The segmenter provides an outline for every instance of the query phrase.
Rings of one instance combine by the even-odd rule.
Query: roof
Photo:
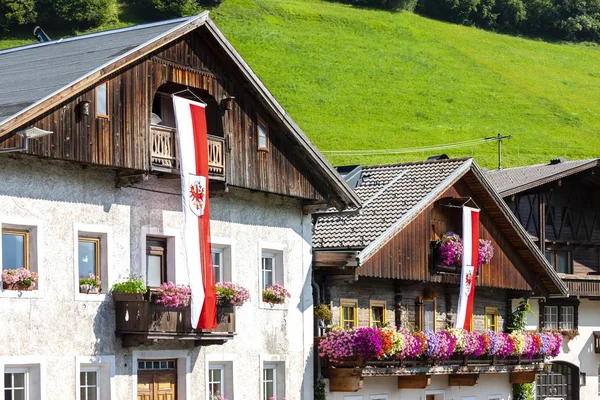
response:
[[[587,160],[563,161],[555,164],[549,163],[518,167],[499,170],[493,170],[487,171],[487,177],[496,190],[504,197],[551,182],[576,173],[597,166],[599,159],[585,159]]]
[[[363,168],[364,177],[355,190],[364,204],[358,213],[325,215],[317,219],[313,234],[313,246],[316,251],[358,250],[358,266],[371,257],[422,212],[460,179],[465,178],[470,187],[478,186],[477,195],[485,202],[487,211],[494,220],[501,221],[501,230],[513,243],[518,254],[524,261],[525,269],[518,271],[534,286],[541,282],[544,293],[551,294],[567,295],[568,288],[529,237],[527,233],[488,180],[485,174],[472,159],[449,159],[390,165],[381,165]]]
[[[167,44],[202,26],[202,34],[211,36],[241,74],[249,89],[257,96],[260,103],[271,113],[273,118],[285,127],[284,133],[307,154],[308,162],[318,175],[324,179],[332,194],[328,200],[338,209],[359,206],[359,198],[285,111],[208,16],[208,11],[196,16],[87,35],[0,51],[0,139],[60,104],[67,99],[82,92],[109,75],[116,73]]]
[[[362,180],[355,190],[363,204],[359,215],[339,215],[328,217],[322,217],[318,219],[313,233],[313,245],[314,249],[325,248],[365,248],[381,235],[395,222],[403,217],[424,198],[460,167],[471,162],[465,159],[449,160],[363,167],[363,173]]]
[[[0,122],[25,108],[50,95],[81,77],[142,44],[188,21],[189,17],[109,31],[25,46],[0,51]]]

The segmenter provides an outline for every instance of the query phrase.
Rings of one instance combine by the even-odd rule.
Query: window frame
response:
[[[276,263],[277,255],[274,253],[262,251],[261,254],[261,290],[265,290],[267,287],[272,285],[276,283],[276,275],[277,261]],[[265,275],[264,260],[267,259],[272,259],[271,270],[271,285],[267,286],[264,279]]]
[[[490,330],[497,332],[499,331],[499,318],[498,307],[487,307],[487,305],[484,309],[485,316],[484,319],[484,323],[485,331]],[[490,328],[490,325],[488,321],[488,316],[492,315],[495,323],[491,325],[493,329]]]
[[[211,246],[211,256],[212,258],[213,254],[218,254],[219,256],[220,263],[218,264],[219,266],[219,274],[218,281],[215,273],[214,279],[215,277],[215,283],[223,283],[225,280],[225,251],[226,249],[221,247],[217,247]],[[212,260],[213,268],[213,274],[215,271],[215,266],[214,259]]]
[[[387,322],[387,318],[386,301],[382,300],[370,300],[369,307],[369,326],[373,328],[373,324],[375,321],[373,317],[373,308],[377,307],[378,308],[382,308],[382,316],[381,325],[380,327],[384,326]]]
[[[168,271],[168,238],[150,235],[147,235],[145,239],[146,247],[146,252],[145,254],[146,260],[145,283],[150,287],[159,287],[157,286],[152,286],[148,285],[148,270],[149,272],[148,263],[148,256],[152,255],[157,256],[161,256],[162,261],[161,266],[161,282],[159,285],[167,281]],[[157,246],[149,244],[149,242],[160,242],[164,244],[163,246]]]
[[[103,279],[101,271],[102,250],[101,245],[101,238],[97,237],[89,236],[78,233],[77,241],[79,246],[80,242],[90,243],[94,243],[95,245],[96,258],[95,263],[95,275],[98,279],[102,280]],[[79,269],[79,259],[77,260],[78,274],[81,279],[81,275]],[[79,256],[79,250],[78,253]]]
[[[437,303],[436,298],[432,298],[434,299],[422,299],[421,302],[421,327],[420,327],[422,331],[426,330],[425,327],[425,304],[430,302],[433,306],[433,330],[431,331],[437,331]]]
[[[541,299],[539,301],[539,327],[542,329],[555,329],[564,332],[574,330],[578,330],[578,310],[580,302],[574,298],[569,298],[565,299],[549,299],[545,300]],[[560,329],[562,311],[572,307],[573,311],[573,327],[568,329]],[[548,307],[556,307],[557,313],[556,328],[547,328],[546,309]]]
[[[570,249],[558,248],[550,248],[545,250],[544,254],[547,260],[555,271],[559,273],[570,275],[574,274],[574,268],[573,263],[572,252]],[[563,252],[567,254],[567,267],[570,272],[558,272],[558,253],[563,253]],[[548,255],[550,255],[551,260],[548,260]]]
[[[4,369],[3,376],[3,382],[4,382],[6,374],[11,374],[24,373],[24,388],[16,388],[12,387],[10,388],[6,388],[3,383],[3,394],[5,397],[6,390],[11,390],[14,395],[14,389],[24,389],[24,400],[29,400],[30,396],[29,389],[29,378],[30,372],[29,368],[18,368],[8,367]],[[14,382],[14,377],[12,378],[13,382]]]
[[[105,81],[94,88],[94,107],[95,117],[105,119],[110,120],[109,113],[110,115],[109,102],[109,81]],[[105,86],[105,108],[106,114],[99,113],[98,110],[99,103],[98,100],[98,92],[99,88]]]
[[[262,396],[263,400],[269,400],[270,397],[267,397],[266,385],[267,381],[265,379],[265,370],[272,370],[273,374],[271,384],[272,382],[272,389],[273,397],[277,397],[277,364],[270,364],[264,363],[262,369],[261,380]]]
[[[268,152],[269,150],[269,144],[270,128],[269,126],[261,116],[258,116],[257,119],[256,129],[257,135],[257,147],[258,151],[264,151]],[[265,142],[266,146],[261,146],[260,142],[261,134],[261,125],[264,126],[265,138]]]
[[[219,393],[224,396],[225,388],[225,379],[226,381],[225,372],[225,364],[216,364],[209,363],[208,372],[207,386],[209,399],[212,400],[212,397],[217,395],[211,391],[211,386],[215,383],[212,379],[211,372],[215,370],[219,370],[221,375],[220,376],[220,380],[218,383],[220,387]]]
[[[82,381],[81,383],[81,373],[88,373],[92,372],[96,374],[96,385],[95,383],[96,391],[96,399],[101,400],[102,393],[101,388],[102,384],[101,379],[101,367],[80,367],[79,374],[80,374],[79,385],[77,389],[79,392],[79,400],[85,400],[81,398],[81,390],[84,386]],[[85,385],[86,388],[92,386]],[[86,400],[88,400],[86,394]]]
[[[347,328],[358,327],[358,299],[354,299],[340,298],[340,307],[339,311],[340,315],[340,325],[342,328],[346,328],[345,323],[346,321],[350,321],[349,319],[347,320],[344,317],[344,310],[351,307],[354,308],[353,318],[352,323],[355,325]]]
[[[24,239],[24,244],[23,249],[24,253],[23,256],[23,260],[24,268],[31,271],[30,256],[30,232],[28,228],[19,229],[17,228],[1,228],[0,232],[2,236],[6,234],[16,236],[22,236]],[[5,269],[3,264],[0,269]],[[4,253],[4,248],[2,248],[2,253]]]

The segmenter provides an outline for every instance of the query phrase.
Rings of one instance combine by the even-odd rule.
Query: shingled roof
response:
[[[108,31],[14,48],[0,51],[0,123],[23,109],[52,94],[69,84],[133,49],[187,22],[189,18],[171,20]]]
[[[388,228],[405,215],[446,179],[463,166],[471,161],[465,159],[446,160],[392,165],[383,165],[364,167],[361,181],[355,190],[363,204],[359,214],[322,217],[318,219],[313,234],[313,245],[316,249],[323,248],[364,248],[385,232]]]
[[[584,170],[598,166],[599,159],[592,159],[569,161],[557,159],[555,163],[540,164],[499,170],[493,170],[487,171],[487,177],[496,190],[504,197],[551,182]]]

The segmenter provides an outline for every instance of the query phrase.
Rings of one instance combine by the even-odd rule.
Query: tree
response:
[[[35,0],[0,0],[0,32],[6,32],[12,28],[29,23],[34,22],[36,17],[35,4]]]

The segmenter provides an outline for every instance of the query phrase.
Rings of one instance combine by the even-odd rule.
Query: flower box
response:
[[[85,284],[81,284],[80,283],[79,288],[80,293],[91,294],[99,294],[99,289],[98,287],[94,285]]]
[[[331,392],[355,392],[363,388],[362,370],[359,368],[329,368],[324,370],[322,374],[330,380],[329,384]]]
[[[27,291],[31,291],[35,289],[31,286],[28,287],[22,284],[14,283],[16,284],[9,284],[5,282],[3,282],[3,289],[6,290],[10,290]]]
[[[114,293],[113,291],[112,296],[113,300],[119,302],[139,302],[144,301],[145,297],[145,293]]]

